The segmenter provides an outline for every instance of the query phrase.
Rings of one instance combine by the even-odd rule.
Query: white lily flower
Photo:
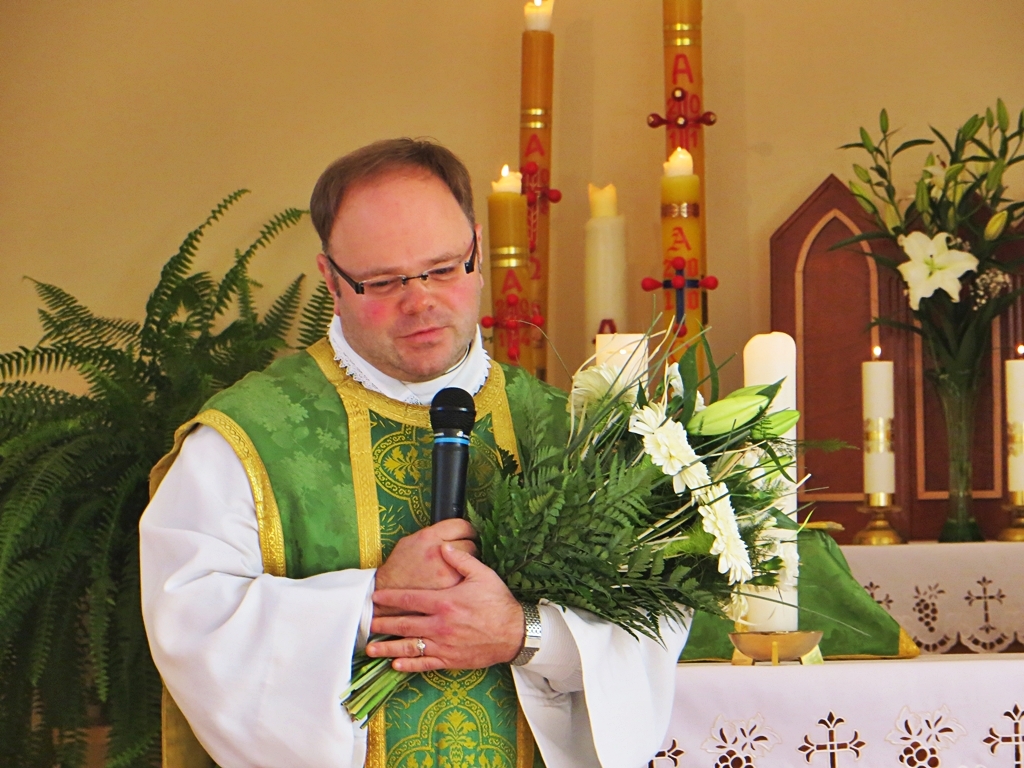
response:
[[[696,395],[695,406],[694,413],[698,413],[706,409],[706,405],[703,397],[701,392],[698,391]]]
[[[573,384],[568,401],[569,408],[574,415],[579,416],[592,404],[607,396],[618,396],[626,403],[635,403],[637,382],[610,365],[605,363],[587,368],[576,373],[573,378]]]
[[[753,575],[748,551],[740,535],[734,511],[731,503],[727,486],[723,483],[716,483],[701,494],[702,501],[697,510],[702,515],[702,528],[716,538],[709,553],[719,556],[719,573],[728,574],[729,584],[748,581]]]
[[[901,235],[898,242],[910,259],[899,265],[898,269],[908,285],[910,306],[915,311],[919,309],[921,299],[929,297],[938,289],[945,290],[955,303],[960,299],[960,276],[977,268],[979,262],[977,258],[966,252],[948,249],[949,234],[943,232],[930,239],[922,232],[914,232],[907,235]]]

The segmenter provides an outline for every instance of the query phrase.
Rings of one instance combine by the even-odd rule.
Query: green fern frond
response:
[[[197,253],[198,245],[206,229],[224,215],[230,207],[250,190],[239,189],[225,197],[210,213],[203,223],[187,235],[176,253],[163,267],[160,278],[146,305],[146,321],[142,330],[143,342],[145,346],[152,346],[153,336],[158,330],[154,321],[168,317],[163,307],[169,295],[187,274]]]
[[[292,326],[299,311],[301,298],[301,288],[305,275],[299,275],[273,303],[264,316],[263,320],[259,325],[258,335],[262,338],[282,338]]]
[[[334,310],[333,299],[325,283],[319,282],[310,299],[302,313],[299,324],[298,343],[298,348],[304,349],[319,341],[327,334],[329,326],[334,316]]]

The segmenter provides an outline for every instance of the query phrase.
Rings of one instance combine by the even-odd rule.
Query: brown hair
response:
[[[465,165],[448,149],[430,140],[405,138],[378,141],[355,150],[336,160],[321,174],[311,195],[310,206],[311,219],[326,252],[336,216],[346,193],[354,185],[376,179],[393,171],[411,168],[419,168],[435,176],[445,183],[460,206],[471,226],[475,226],[471,181]]]

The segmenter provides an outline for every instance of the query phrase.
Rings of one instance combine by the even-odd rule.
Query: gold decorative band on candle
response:
[[[549,127],[549,123],[544,121],[521,121],[520,127],[524,129],[531,129],[535,130],[546,129]]]
[[[893,453],[893,437],[892,418],[879,418],[869,418],[864,420],[864,453]]]
[[[528,254],[528,248],[519,246],[507,246],[490,249],[490,254],[492,257],[497,256],[502,256],[524,254]]]
[[[529,258],[515,258],[493,259],[492,257],[491,264],[492,269],[512,269],[529,266]]]
[[[1019,456],[1024,454],[1024,423],[1020,422],[1012,422],[1007,424],[1008,455],[1013,456]]]
[[[699,31],[701,27],[700,23],[686,22],[679,22],[677,23],[670,23],[664,24],[664,29],[667,31]]]
[[[1010,491],[1010,502],[1012,506],[1020,508],[1024,508],[1024,491]]]
[[[893,506],[893,494],[885,492],[879,492],[866,494],[866,505],[869,507],[873,507],[877,508],[882,507],[889,507]]]
[[[545,116],[549,114],[549,110],[542,108],[522,108],[521,111],[521,115],[526,116]]]
[[[697,218],[700,214],[700,208],[698,203],[683,203],[681,204],[663,204],[661,208],[661,218]]]

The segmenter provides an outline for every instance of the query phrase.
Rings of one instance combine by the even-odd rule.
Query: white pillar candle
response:
[[[864,480],[864,491],[866,495],[877,494],[895,494],[895,458],[892,445],[892,421],[894,414],[893,362],[875,360],[862,363],[862,394],[865,441],[863,456]],[[880,355],[880,350],[876,347],[875,356]]]
[[[525,26],[528,31],[550,31],[553,6],[554,0],[531,0],[524,5]]]
[[[1008,490],[1012,492],[1024,491],[1024,418],[1024,359],[1014,359],[1005,361],[1006,415],[1008,430]]]
[[[615,185],[609,184],[604,189],[589,185],[591,217],[585,226],[585,326],[586,340],[589,345],[600,330],[602,321],[611,320],[615,322],[614,332],[624,330],[627,324],[625,225],[624,216],[618,215]]]
[[[796,348],[794,340],[788,334],[780,332],[767,333],[753,336],[745,347],[743,354],[744,376],[744,386],[767,385],[782,381],[782,385],[771,405],[770,412],[797,408],[796,389]],[[791,517],[795,516],[798,504],[795,483],[780,502],[779,507]],[[783,439],[796,441],[797,431],[795,426],[783,435]]]
[[[622,381],[631,382],[638,381],[647,386],[648,351],[645,334],[597,334],[596,339],[596,364],[609,364],[616,370],[622,371]]]
[[[775,587],[751,587],[745,590],[753,596],[748,598],[748,610],[744,617],[747,631],[795,631],[799,629],[798,599],[798,558],[794,550],[797,546],[795,532],[778,529],[770,534],[779,541],[779,549],[784,549],[791,555],[786,558],[788,566],[780,572],[780,584]],[[787,333],[774,332],[752,336],[743,351],[744,386],[769,385],[782,381],[782,385],[770,408],[771,412],[796,408],[796,348],[794,340]],[[779,481],[789,487],[776,506],[795,519],[798,504],[796,484],[782,477]],[[796,440],[796,427],[781,437],[788,440]],[[792,465],[788,468],[791,478],[796,466]]]

